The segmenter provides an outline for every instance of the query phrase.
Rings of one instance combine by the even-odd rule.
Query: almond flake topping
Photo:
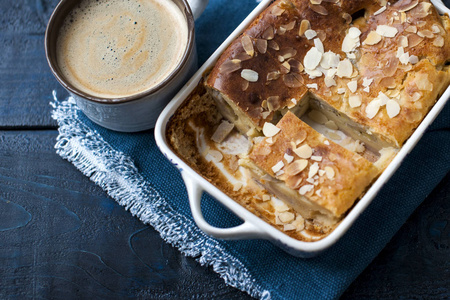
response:
[[[372,78],[369,79],[365,77],[363,78],[363,82],[362,84],[364,87],[368,87],[369,86],[373,83],[374,79]]]
[[[317,36],[317,35],[316,31],[309,29],[304,32],[305,36],[308,40],[310,40],[315,37]]]
[[[272,167],[272,171],[275,173],[276,173],[281,170],[284,166],[284,165],[283,161],[280,161]]]
[[[280,72],[278,71],[271,71],[273,72],[269,72],[267,75],[267,81],[275,80],[279,78],[280,76]]]
[[[316,89],[317,91],[318,87],[317,83],[312,83],[314,84],[306,84],[306,87],[312,89]]]
[[[304,62],[303,64],[306,69],[313,70],[318,66],[322,58],[322,54],[316,47],[312,47],[306,54],[304,58]]]
[[[341,78],[345,77],[350,78],[353,72],[353,66],[349,59],[345,59],[341,61],[340,61],[337,68],[337,76]]]
[[[245,51],[249,56],[253,56],[254,54],[254,50],[252,41],[250,37],[246,35],[244,35],[241,40],[241,43]]]
[[[220,66],[220,72],[224,74],[229,74],[240,69],[241,67],[241,60],[237,59],[233,59],[227,61]]]
[[[286,153],[284,154],[284,158],[288,164],[292,162],[294,158],[295,157],[290,155]]]
[[[394,37],[398,32],[397,28],[391,26],[385,25],[378,25],[376,31],[379,35],[386,37]]]
[[[314,186],[315,185],[305,185],[303,186],[299,189],[299,191],[300,195],[304,195],[312,190],[313,190]]]
[[[359,36],[361,35],[361,31],[357,28],[355,27],[351,27],[348,32],[343,41],[342,46],[342,51],[347,53],[350,52],[354,51],[360,44]]]
[[[311,156],[311,160],[318,161],[318,162],[322,161],[322,156]]]
[[[305,144],[298,148],[293,150],[295,154],[301,158],[306,159],[310,158],[312,154],[312,149],[309,145]]]
[[[271,198],[269,195],[265,194],[262,196],[262,200],[264,201],[268,201],[272,199]]]
[[[272,40],[274,37],[274,31],[272,26],[269,26],[264,32],[262,35],[262,39],[263,38],[267,40]]]
[[[361,106],[361,96],[358,95],[354,95],[349,97],[349,104],[351,108],[356,108]]]
[[[408,47],[408,40],[406,36],[400,36],[399,39],[399,46],[401,46],[405,48],[406,47]]]
[[[314,44],[316,48],[317,48],[319,52],[324,53],[324,47],[322,42],[319,38],[315,38],[314,40]]]
[[[390,118],[393,118],[398,115],[400,111],[400,107],[398,103],[394,100],[390,100],[386,103],[386,107],[387,113]]]
[[[344,88],[338,88],[337,91],[338,94],[344,94],[346,91],[346,89]]]
[[[357,88],[357,81],[355,80],[348,82],[347,85],[351,92],[354,93],[356,92]]]
[[[309,178],[310,178],[314,177],[317,173],[319,169],[319,166],[317,162],[316,162],[312,165],[311,166],[309,170],[308,177]]]
[[[326,175],[328,178],[329,179],[333,179],[335,175],[335,172],[333,168],[329,166],[326,166],[324,169],[326,173]]]
[[[250,82],[254,82],[258,81],[258,73],[250,69],[243,69],[241,72],[241,77],[246,80]]]
[[[365,110],[366,114],[369,119],[373,119],[378,112],[380,108],[381,105],[380,100],[376,99],[374,100],[373,100],[367,105]]]
[[[293,176],[298,174],[304,170],[307,166],[308,165],[308,161],[305,159],[298,159],[300,160],[296,160],[292,163],[286,167],[286,174],[289,176]]]
[[[433,44],[434,46],[439,47],[443,47],[444,45],[444,38],[442,36],[438,36],[434,39]]]
[[[310,23],[308,20],[302,20],[300,25],[299,32],[299,36],[302,36],[307,30],[311,28]]]
[[[267,122],[266,121],[263,127],[263,134],[267,137],[272,137],[279,133],[281,129],[277,127],[271,123]]]
[[[374,45],[380,42],[382,38],[380,34],[379,34],[375,31],[371,31],[367,36],[365,40],[364,39],[363,44],[370,45]]]
[[[312,10],[321,15],[328,15],[328,12],[325,7],[324,7],[320,5],[318,5],[310,4],[309,6]]]
[[[324,82],[326,86],[327,87],[336,86],[336,81],[331,77],[326,77],[324,78]]]
[[[263,39],[257,39],[256,42],[256,47],[259,52],[263,54],[265,54],[267,50],[267,44],[268,46],[267,40]]]
[[[386,6],[382,6],[380,9],[375,12],[374,11],[374,16],[378,15],[379,14],[380,14],[386,10]]]
[[[279,220],[284,223],[291,223],[295,218],[295,217],[294,213],[288,212],[283,212],[278,215]]]
[[[410,10],[418,5],[418,0],[413,0],[415,1],[412,1],[408,4],[399,9],[399,12],[405,12],[409,10]]]

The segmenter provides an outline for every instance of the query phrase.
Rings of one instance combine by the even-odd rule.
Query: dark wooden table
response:
[[[0,144],[0,299],[22,299],[99,298],[116,299],[131,298],[164,299],[196,298],[203,299],[245,299],[251,297],[227,285],[210,269],[200,266],[194,259],[185,257],[162,240],[157,232],[133,217],[70,164],[59,157],[53,148],[57,134],[57,126],[50,116],[51,90],[56,89],[61,97],[66,94],[51,75],[44,56],[43,37],[47,20],[57,1],[53,0],[1,0],[0,5]],[[449,173],[428,197],[380,254],[344,293],[342,299],[381,298],[450,298],[450,175]]]

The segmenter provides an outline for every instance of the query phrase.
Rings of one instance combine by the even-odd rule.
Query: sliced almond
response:
[[[304,170],[307,166],[308,164],[308,160],[304,159],[298,159],[293,162],[286,167],[286,174],[289,176],[293,176],[298,174]]]
[[[433,38],[434,36],[434,35],[431,30],[426,29],[425,30],[421,30],[417,32],[417,35],[421,37],[428,38]]]
[[[279,96],[271,96],[267,98],[267,106],[270,112],[271,111],[275,111],[279,109],[280,107]]]
[[[263,32],[262,37],[262,38],[268,40],[272,40],[274,37],[274,30],[272,26],[270,26]]]
[[[327,179],[333,179],[335,175],[335,172],[333,168],[329,166],[326,166],[324,169],[327,177],[329,178]]]
[[[370,45],[374,45],[380,42],[382,38],[376,31],[371,31],[367,36],[365,40],[364,39],[363,44]]]
[[[300,177],[288,177],[287,181],[286,179],[286,184],[292,189],[297,189],[299,188],[302,181],[302,178]]]
[[[292,30],[295,26],[296,22],[295,20],[293,21],[292,21],[284,26],[288,32],[289,31]]]
[[[292,58],[287,61],[288,62],[290,66],[290,70],[293,72],[299,73],[303,71],[304,69],[303,65],[297,60]]]
[[[283,212],[279,214],[278,217],[279,218],[281,222],[286,223],[291,223],[295,218],[295,214],[290,212]]]
[[[315,38],[314,40],[314,44],[316,48],[317,48],[319,52],[324,53],[324,47],[322,42],[319,38]]]
[[[256,47],[259,52],[263,54],[265,54],[267,50],[267,44],[268,46],[267,40],[263,39],[257,39],[256,42]]]
[[[249,85],[249,81],[245,80],[244,80],[241,87],[242,91],[246,91],[248,89]]]
[[[295,154],[297,154],[300,158],[307,159],[311,157],[312,153],[312,149],[309,145],[305,144],[294,150],[293,150]]]
[[[327,87],[336,86],[336,81],[331,77],[326,77],[324,78],[324,82],[326,86]]]
[[[379,110],[381,105],[380,100],[376,99],[374,100],[373,100],[367,105],[365,110],[366,114],[366,115],[369,119],[373,119],[375,117]]]
[[[313,190],[314,189],[314,185],[306,185],[302,186],[299,190],[299,194],[301,195],[304,195],[309,192]]]
[[[244,35],[241,40],[241,43],[245,51],[249,56],[253,56],[254,54],[254,50],[253,43],[250,37],[246,35]]]
[[[300,76],[302,75],[295,73],[291,73],[283,75],[283,81],[287,87],[292,88],[301,87],[303,84],[303,77]]]
[[[394,37],[398,32],[397,28],[387,25],[378,25],[376,31],[379,35],[386,37]]]
[[[263,134],[267,137],[272,137],[279,133],[281,129],[277,127],[271,123],[267,122],[265,122],[263,128]]]
[[[274,173],[276,173],[280,171],[284,166],[284,162],[282,161],[280,161],[271,168]]]
[[[376,11],[375,11],[373,15],[375,16],[379,14],[380,14],[386,10],[386,6],[382,6],[381,8]]]
[[[424,39],[424,38],[417,36],[419,35],[413,34],[409,34],[408,36],[407,34],[408,42],[408,47],[410,47],[411,48],[416,46],[421,43]]]
[[[386,109],[387,113],[390,118],[393,118],[399,114],[400,110],[400,105],[394,100],[389,100],[386,104]]]
[[[324,16],[328,15],[328,12],[326,8],[320,5],[317,5],[309,4],[309,7],[315,12],[321,15],[325,15]]]
[[[310,23],[308,20],[302,20],[300,25],[299,32],[299,36],[303,36],[303,35],[307,30],[311,28]]]
[[[278,44],[273,40],[269,40],[271,41],[268,41],[268,47],[276,51],[278,51],[280,49]]]
[[[411,25],[406,28],[405,29],[406,32],[415,33],[417,33],[417,27],[413,25]]]
[[[410,2],[405,5],[401,6],[398,11],[400,12],[404,12],[408,11],[417,6],[419,1],[418,0],[414,0]]]
[[[283,62],[280,67],[280,70],[281,74],[288,74],[290,71],[290,64],[287,62]]]
[[[433,41],[433,45],[437,47],[442,47],[444,46],[444,42],[445,42],[443,37],[439,35],[439,36],[436,37]]]
[[[317,36],[317,35],[316,31],[312,30],[313,29],[310,29],[306,30],[304,34],[305,34],[305,36],[308,40],[312,39]]]
[[[258,81],[258,73],[250,69],[243,69],[241,72],[241,77],[250,82],[254,82]]]
[[[398,41],[398,45],[405,48],[408,47],[408,40],[406,36],[400,36]]]
[[[349,104],[351,108],[356,108],[361,106],[361,96],[357,95],[354,95],[350,96],[348,100],[349,102]]]
[[[319,51],[316,47],[312,47],[306,54],[304,58],[304,62],[303,64],[306,69],[313,70],[318,66],[322,58],[322,52]]]
[[[278,71],[272,71],[267,74],[267,81],[277,80],[280,76],[281,73]]]
[[[290,154],[285,153],[284,156],[283,156],[287,163],[289,164],[294,160],[294,156],[288,155]]]
[[[337,76],[341,78],[345,77],[350,78],[353,72],[353,66],[349,59],[345,59],[341,61],[340,61],[337,68]],[[306,65],[305,66],[306,68]]]
[[[310,166],[308,174],[308,178],[310,178],[314,177],[317,173],[319,169],[318,163],[316,162]]]
[[[234,60],[229,60],[224,63],[220,66],[220,72],[224,74],[229,74],[240,69],[241,67],[241,61],[238,59],[232,59]]]
[[[272,8],[271,13],[276,16],[281,16],[285,11],[285,9],[280,7],[280,6],[277,5]]]
[[[351,92],[354,93],[356,92],[357,88],[357,81],[355,80],[353,80],[349,82],[348,81],[347,85]]]
[[[284,58],[284,59],[288,59],[295,56],[297,54],[297,50],[291,47],[287,47],[280,50],[278,54]]]

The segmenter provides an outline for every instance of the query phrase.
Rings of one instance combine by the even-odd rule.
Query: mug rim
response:
[[[57,36],[59,32],[59,28],[55,28],[55,22],[59,21],[59,17],[65,18],[71,10],[70,8],[64,16],[60,16],[62,9],[71,4],[76,3],[76,0],[61,0],[54,9],[48,21],[45,33],[45,53],[47,61],[52,73],[60,84],[71,93],[72,93],[84,99],[103,104],[115,104],[128,102],[142,99],[157,92],[169,84],[181,71],[186,65],[193,50],[194,46],[195,26],[192,11],[187,1],[188,0],[169,0],[175,3],[186,18],[188,32],[187,43],[183,55],[181,59],[174,69],[160,82],[156,85],[150,88],[135,94],[129,96],[113,98],[109,98],[94,96],[80,90],[73,85],[60,73],[56,59],[56,49],[51,49],[51,47],[56,48],[56,38],[52,45],[50,45],[50,37],[55,35]],[[176,4],[182,4],[182,7]]]

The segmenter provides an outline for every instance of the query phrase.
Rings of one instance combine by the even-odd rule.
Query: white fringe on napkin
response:
[[[59,124],[59,133],[55,147],[57,154],[70,162],[85,175],[98,185],[111,197],[137,217],[144,223],[152,226],[158,231],[163,239],[180,250],[185,255],[195,257],[200,264],[210,266],[224,279],[225,283],[248,293],[254,297],[262,299],[271,299],[270,292],[261,288],[255,282],[246,267],[236,258],[227,254],[217,241],[203,233],[193,222],[171,208],[164,198],[140,175],[132,160],[121,152],[114,149],[94,130],[84,124],[78,117],[78,109],[73,98],[69,97],[66,101],[59,102],[53,90],[54,102],[50,103],[53,108],[52,116]]]

